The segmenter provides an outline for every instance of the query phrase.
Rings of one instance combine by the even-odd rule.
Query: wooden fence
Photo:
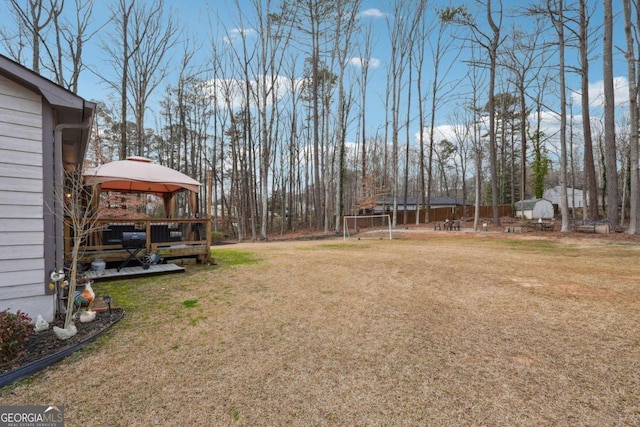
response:
[[[441,222],[447,219],[451,220],[464,218],[467,219],[475,217],[475,206],[469,205],[467,206],[446,207],[432,208],[429,211],[429,216],[430,222]],[[400,205],[397,214],[397,225],[407,225],[416,224],[416,213],[419,213],[419,223],[425,223],[426,209],[422,209],[418,211],[413,210],[403,211]],[[479,214],[480,218],[493,218],[493,210],[492,206],[480,206]],[[509,216],[513,216],[512,205],[498,205],[499,217]]]

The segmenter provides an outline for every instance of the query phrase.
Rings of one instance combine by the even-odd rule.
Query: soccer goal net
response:
[[[343,221],[343,234],[344,240],[354,237],[360,238],[374,238],[379,239],[381,238],[381,234],[388,235],[389,240],[392,240],[392,230],[390,218],[390,215],[386,214],[382,215],[370,215],[344,216]]]

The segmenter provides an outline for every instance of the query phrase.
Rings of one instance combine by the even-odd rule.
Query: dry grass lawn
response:
[[[430,233],[401,235],[395,240],[329,240],[250,243],[219,247],[221,265],[189,267],[189,273],[95,286],[99,295],[107,289],[128,310],[124,319],[90,348],[22,384],[0,391],[1,404],[64,404],[67,426],[573,426],[640,426],[640,243],[599,238],[547,238],[486,233]],[[247,252],[256,262],[231,266],[224,261]]]

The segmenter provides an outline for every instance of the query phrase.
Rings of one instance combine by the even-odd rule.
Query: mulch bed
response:
[[[74,336],[65,340],[59,339],[53,331],[53,326],[64,327],[64,319],[56,319],[50,323],[49,330],[38,332],[33,331],[24,346],[26,351],[24,355],[16,359],[11,362],[0,366],[0,376],[7,374],[22,367],[51,355],[55,354],[92,339],[112,325],[121,318],[123,313],[121,308],[112,308],[111,313],[107,310],[97,312],[96,318],[93,322],[81,323],[78,319],[74,323],[79,332]]]

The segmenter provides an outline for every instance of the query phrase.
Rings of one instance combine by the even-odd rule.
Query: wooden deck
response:
[[[156,264],[150,265],[148,269],[145,270],[142,266],[124,267],[118,271],[116,268],[110,268],[99,271],[89,271],[83,274],[88,278],[95,281],[118,280],[128,278],[166,274],[185,272],[185,268],[172,263],[168,263],[166,264]]]
[[[189,245],[181,244],[177,244],[170,246],[155,247],[150,253],[156,253],[160,256],[166,259],[178,258],[195,257],[202,262],[206,255],[211,250],[205,245],[201,245],[193,244]],[[86,250],[79,255],[79,261],[85,263],[89,264],[96,259],[100,259],[107,262],[121,262],[126,260],[130,254],[125,249],[117,248],[118,249]],[[138,254],[138,258],[143,258],[148,252],[143,248]]]
[[[101,219],[96,222],[96,230],[92,235],[83,245],[80,252],[78,261],[89,264],[97,259],[107,262],[122,262],[129,257],[129,252],[119,243],[124,231],[137,231],[146,233],[146,241],[143,249],[137,254],[140,258],[147,254],[156,253],[166,260],[191,257],[195,258],[201,263],[210,262],[210,221],[205,218],[191,219],[158,219],[135,220],[127,219]],[[65,223],[65,261],[71,261],[71,242],[72,230]]]

